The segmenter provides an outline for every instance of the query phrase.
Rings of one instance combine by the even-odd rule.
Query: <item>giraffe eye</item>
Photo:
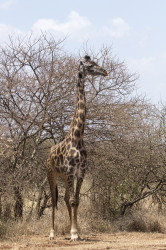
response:
[[[89,65],[91,66],[87,66],[87,69],[92,69],[93,67],[93,65]]]

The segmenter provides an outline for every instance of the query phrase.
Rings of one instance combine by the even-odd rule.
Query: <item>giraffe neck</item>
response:
[[[84,84],[85,78],[80,72],[79,75],[77,83],[77,99],[75,113],[72,121],[70,126],[70,130],[69,132],[70,136],[76,140],[79,140],[83,138],[84,131],[84,127],[86,115],[86,102],[84,88]]]

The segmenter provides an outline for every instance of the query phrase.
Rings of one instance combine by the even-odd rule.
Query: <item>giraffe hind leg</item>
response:
[[[51,194],[52,208],[52,227],[50,231],[49,239],[51,240],[54,239],[55,231],[55,208],[57,208],[58,194],[58,189],[56,183],[56,174],[53,172],[49,172],[47,176],[48,176],[48,180],[50,187]]]
[[[64,199],[68,210],[70,221],[71,223],[71,208],[69,200],[69,192],[67,188],[66,187],[65,195]]]

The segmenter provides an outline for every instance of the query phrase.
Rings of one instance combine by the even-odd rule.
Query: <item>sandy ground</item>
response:
[[[103,234],[92,234],[88,236],[82,235],[83,240],[76,242],[70,242],[70,240],[64,236],[57,236],[56,240],[50,241],[48,240],[48,236],[40,235],[27,236],[23,236],[16,240],[10,241],[4,241],[6,240],[0,242],[0,249],[10,249],[14,250],[25,249],[29,249],[40,250],[38,249],[47,250],[57,249],[62,250],[75,249],[80,250],[84,249],[88,250],[97,250],[112,249],[125,250],[138,249],[147,250],[145,249],[152,250],[157,250],[166,249],[166,234],[152,233],[133,233],[123,232],[125,233]]]

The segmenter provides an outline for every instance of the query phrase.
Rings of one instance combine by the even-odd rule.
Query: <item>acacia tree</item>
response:
[[[142,100],[134,100],[124,103],[118,103],[115,109],[110,107],[112,111],[112,132],[111,129],[105,131],[105,140],[96,141],[96,148],[92,146],[92,159],[95,170],[91,169],[97,174],[94,177],[94,186],[92,189],[93,205],[98,208],[98,216],[103,216],[107,219],[110,219],[116,215],[123,215],[129,207],[150,196],[154,198],[155,197],[164,204],[164,200],[163,195],[165,191],[166,180],[165,175],[165,160],[166,155],[160,145],[162,141],[160,134],[161,129],[156,109]]]
[[[74,101],[73,99],[75,88],[78,58],[74,58],[66,54],[62,49],[62,41],[56,42],[52,37],[48,38],[45,34],[34,40],[32,36],[27,38],[14,40],[10,38],[10,42],[7,46],[0,49],[0,74],[1,78],[0,91],[0,117],[1,126],[5,127],[5,132],[3,136],[6,141],[10,141],[9,150],[3,151],[4,156],[2,160],[1,170],[3,182],[7,188],[5,194],[7,194],[12,191],[15,203],[14,208],[15,217],[22,217],[24,204],[23,194],[25,187],[36,186],[37,190],[42,189],[40,190],[37,205],[38,214],[42,214],[40,208],[44,209],[49,198],[49,196],[44,189],[46,183],[45,174],[45,162],[47,155],[47,149],[53,141],[55,143],[63,138],[69,126],[74,106]],[[133,76],[127,73],[124,63],[121,63],[117,60],[110,58],[110,50],[104,47],[98,55],[92,55],[92,57],[97,57],[108,71],[109,75],[108,80],[99,79],[94,85],[94,78],[89,78],[86,85],[89,115],[87,123],[88,127],[86,134],[90,142],[96,140],[96,131],[106,124],[105,114],[99,118],[96,113],[96,109],[100,107],[104,107],[105,100],[112,102],[118,92],[122,92],[127,94],[134,80]],[[93,137],[91,133],[92,129],[95,136]],[[41,203],[41,201],[44,194],[44,199]],[[4,184],[2,188],[4,192]]]
[[[63,139],[68,130],[75,106],[75,89],[79,57],[73,57],[65,53],[62,47],[64,41],[58,41],[44,34],[38,38],[29,37],[22,39],[11,39],[8,45],[0,49],[0,125],[2,133],[0,144],[1,165],[0,170],[0,210],[1,216],[9,216],[14,213],[15,218],[23,218],[23,212],[26,208],[25,199],[31,199],[31,207],[26,218],[30,218],[35,208],[38,218],[42,215],[49,202],[50,195],[47,186],[45,167],[48,151],[51,145]],[[113,57],[109,48],[104,48],[97,54],[86,52],[108,71],[108,77],[102,78],[88,77],[85,87],[87,102],[87,115],[85,135],[85,140],[89,157],[89,178],[92,184],[90,195],[93,206],[98,207],[98,214],[104,214],[108,218],[117,213],[124,213],[128,207],[149,195],[161,193],[164,187],[164,168],[165,156],[163,147],[158,147],[163,140],[164,122],[157,122],[161,114],[154,109],[144,101],[130,96],[134,87],[136,75],[129,73],[124,63]],[[157,113],[157,119],[153,114]],[[164,121],[164,117],[159,120]],[[162,182],[160,181],[162,172]]]
[[[55,142],[60,138],[63,137],[67,114],[66,107],[70,108],[71,102],[68,97],[71,92],[73,87],[70,82],[73,78],[63,74],[64,68],[68,67],[69,71],[74,70],[70,66],[73,59],[65,55],[61,49],[61,42],[57,42],[52,38],[48,40],[44,34],[38,39],[18,40],[14,43],[13,39],[6,48],[1,48],[1,63],[0,73],[1,77],[0,92],[0,111],[1,125],[6,129],[2,136],[6,141],[10,141],[10,145],[11,157],[8,157],[7,149],[3,150],[4,158],[2,159],[1,176],[3,181],[2,190],[4,185],[13,190],[15,203],[14,212],[16,217],[22,217],[23,211],[23,201],[22,194],[25,184],[30,183],[39,188],[45,177],[45,168],[44,168],[46,156],[43,152],[43,147],[47,147],[49,139]],[[61,115],[64,109],[64,116]],[[4,144],[1,139],[1,144],[6,145]]]

